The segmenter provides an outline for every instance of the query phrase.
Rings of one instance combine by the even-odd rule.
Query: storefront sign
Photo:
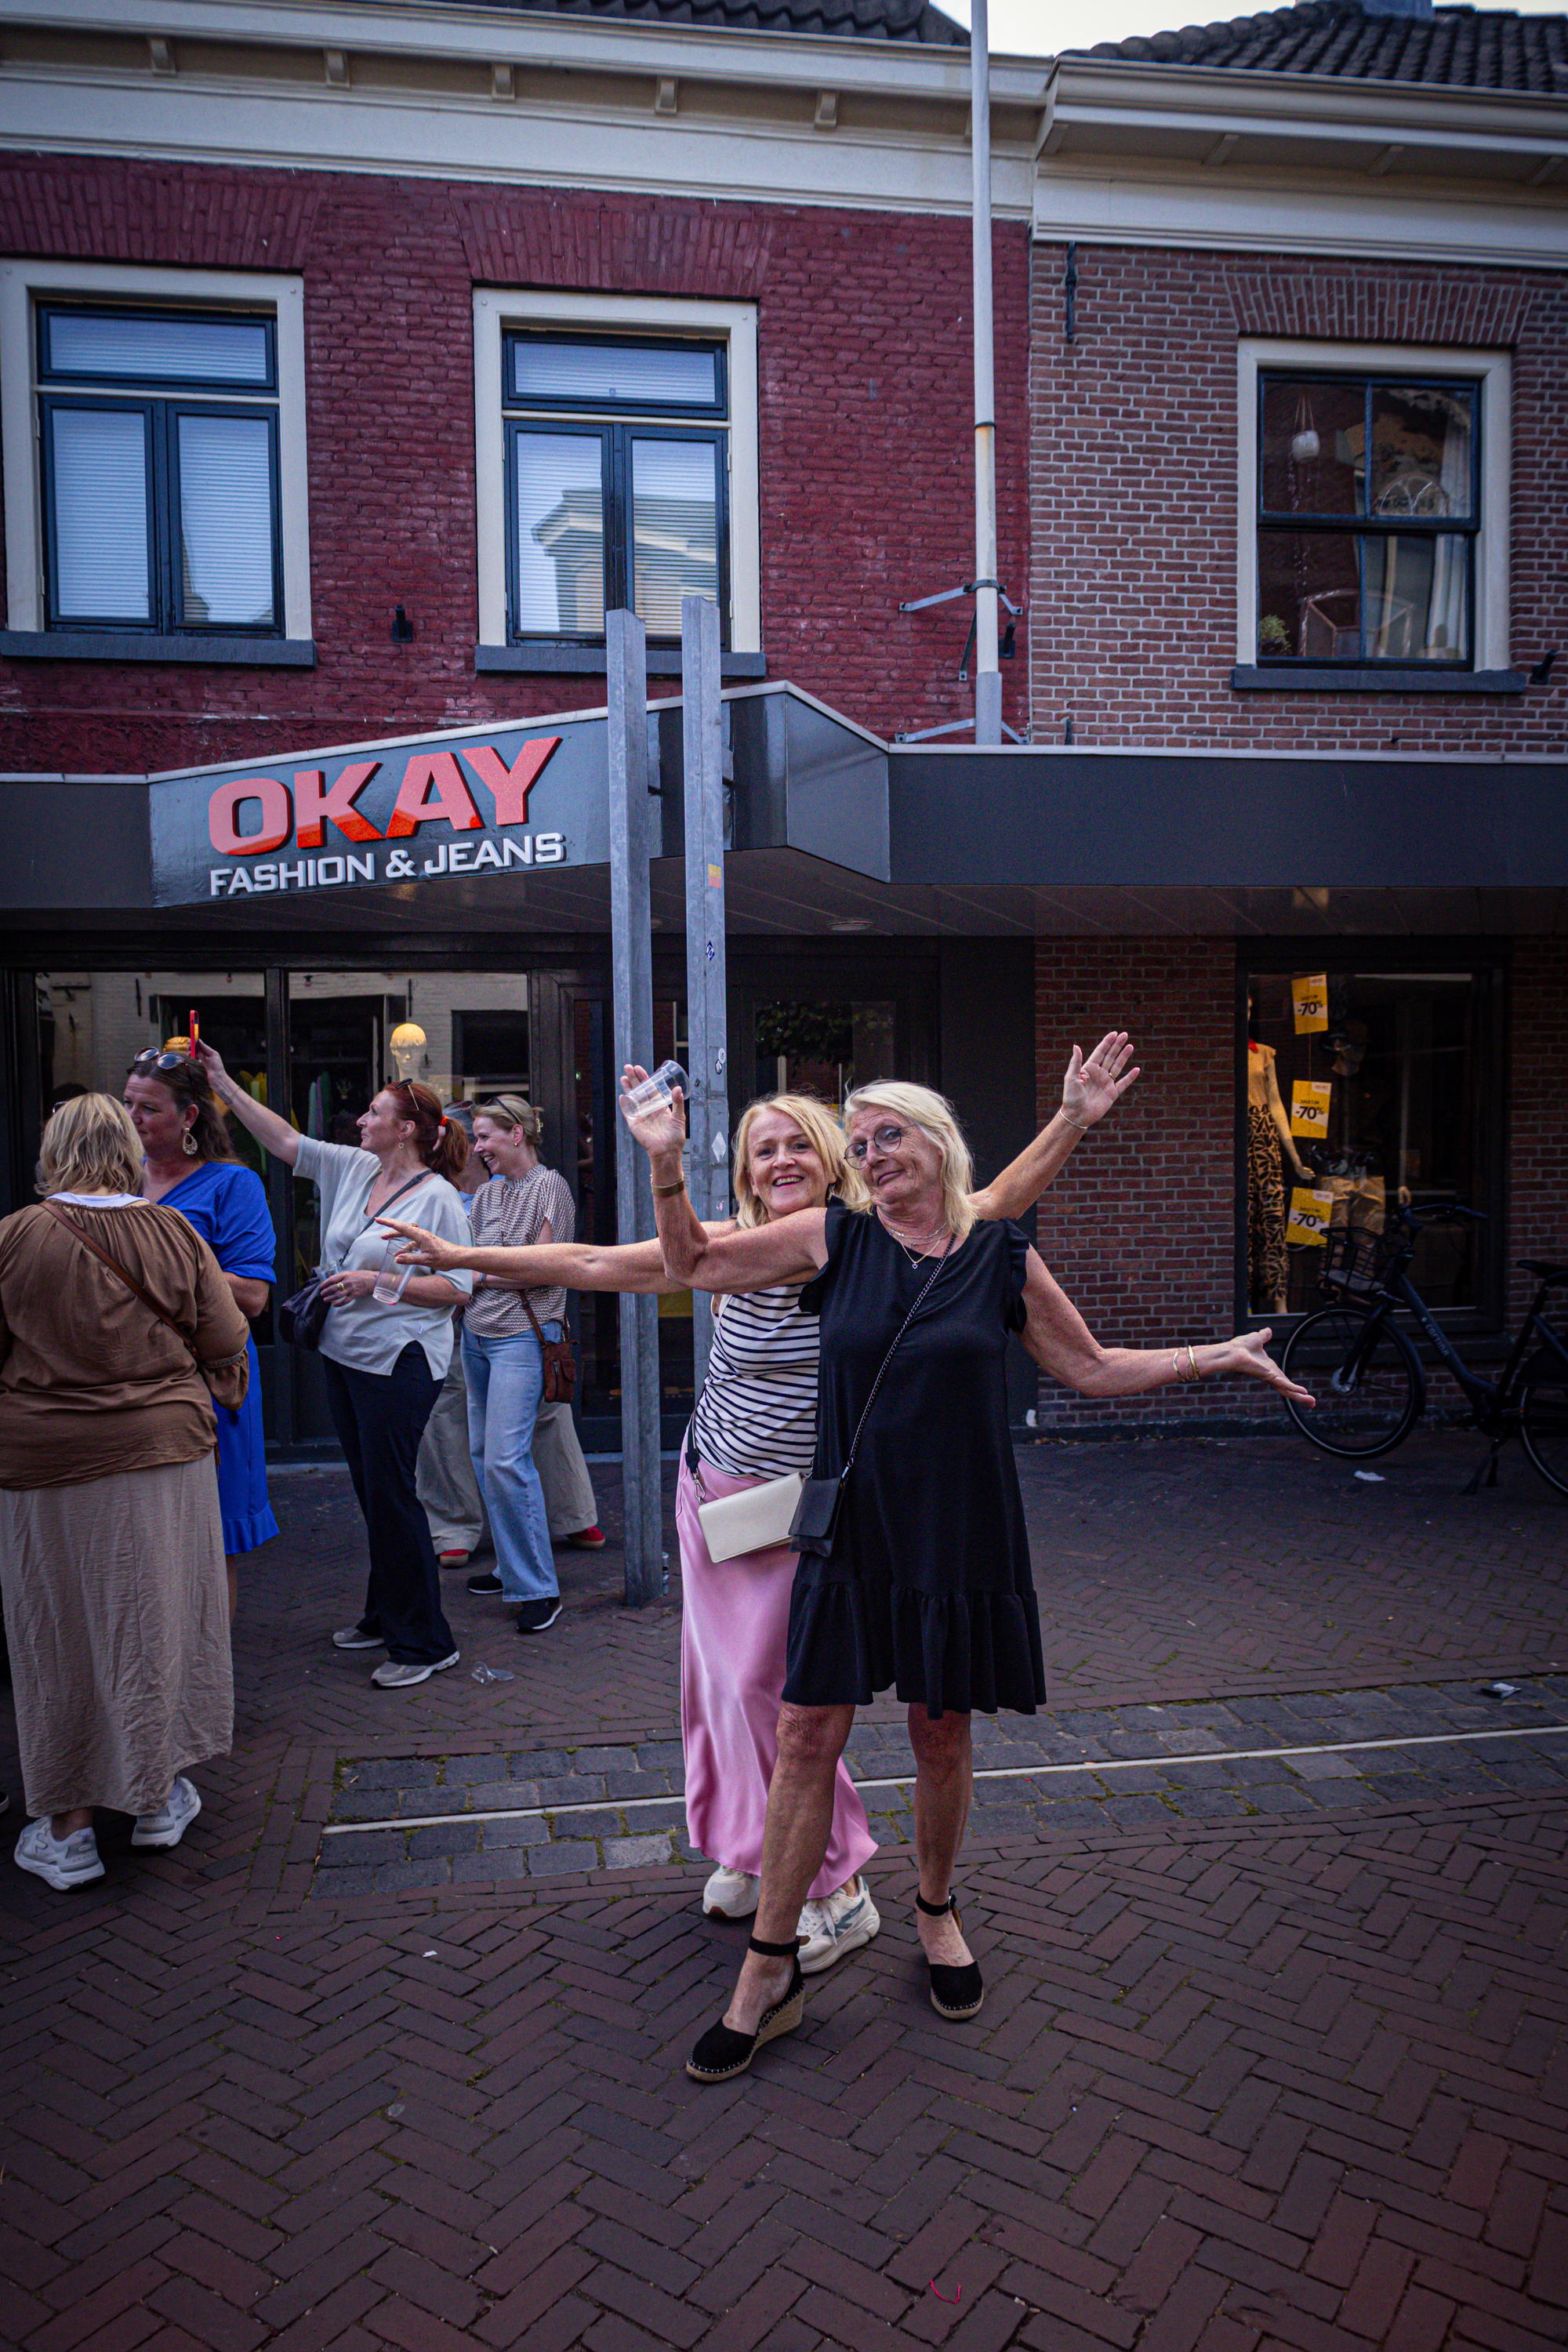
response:
[[[1331,1082],[1299,1078],[1293,1081],[1289,1122],[1291,1136],[1327,1140],[1332,1088]]]
[[[1291,982],[1295,1034],[1300,1034],[1326,1031],[1328,1027],[1327,976],[1323,973],[1295,976]]]
[[[1331,1191],[1296,1187],[1291,1192],[1286,1239],[1289,1244],[1300,1246],[1321,1246],[1325,1244],[1334,1202],[1334,1194]]]
[[[421,885],[450,875],[481,876],[608,861],[605,721],[555,721],[535,732],[522,726],[355,749],[162,780],[151,787],[153,904],[166,906],[293,893],[313,894],[370,884]]]

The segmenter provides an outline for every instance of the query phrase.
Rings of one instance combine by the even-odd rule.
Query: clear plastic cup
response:
[[[397,1253],[405,1245],[401,1237],[394,1236],[385,1246],[371,1295],[375,1301],[384,1304],[395,1303],[400,1298],[406,1285],[416,1269],[412,1263],[399,1267],[396,1262]]]
[[[628,1119],[644,1110],[671,1101],[675,1088],[680,1088],[684,1097],[689,1097],[689,1083],[686,1073],[679,1064],[672,1060],[665,1060],[645,1079],[620,1096],[622,1112]]]

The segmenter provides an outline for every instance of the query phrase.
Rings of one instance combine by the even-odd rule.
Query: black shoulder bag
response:
[[[886,1353],[857,1424],[844,1467],[835,1478],[810,1477],[804,1485],[787,1541],[799,1553],[830,1558],[835,1541],[843,1496],[862,1432],[893,1355],[952,1253],[948,1252],[938,1261],[918,1294]]]

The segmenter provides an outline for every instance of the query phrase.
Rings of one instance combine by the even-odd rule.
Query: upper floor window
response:
[[[279,481],[279,391],[276,314],[44,303],[36,306],[46,626],[52,630],[109,630],[273,636],[284,628]]]
[[[630,606],[642,620],[652,641],[679,639],[682,595],[699,593],[719,604],[723,643],[730,643],[729,484],[731,417],[728,352],[724,340],[658,340],[510,330],[501,336],[507,492],[508,623],[510,638],[603,641],[605,611]]]
[[[1345,666],[1440,664],[1466,670],[1477,667],[1477,551],[1482,526],[1481,383],[1460,377],[1264,369],[1258,375],[1256,485],[1258,662]]]

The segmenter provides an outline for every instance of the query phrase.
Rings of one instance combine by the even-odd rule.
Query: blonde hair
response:
[[[543,1123],[541,1113],[525,1097],[509,1093],[480,1103],[474,1107],[472,1115],[476,1119],[482,1117],[509,1129],[521,1131],[526,1139],[537,1149],[542,1141]]]
[[[134,1124],[122,1103],[105,1093],[84,1093],[58,1106],[46,1125],[36,1174],[37,1190],[44,1197],[61,1192],[140,1193],[143,1155]]]
[[[863,1112],[886,1110],[921,1131],[940,1150],[940,1179],[943,1220],[957,1243],[964,1240],[977,1221],[971,1195],[973,1185],[973,1159],[952,1106],[943,1097],[922,1086],[887,1080],[854,1089],[845,1102],[843,1117],[847,1134],[854,1119]]]
[[[828,1107],[815,1097],[784,1091],[753,1100],[743,1111],[733,1136],[733,1181],[737,1204],[737,1224],[746,1229],[768,1223],[769,1213],[752,1187],[749,1168],[749,1142],[755,1121],[764,1112],[778,1111],[795,1121],[811,1143],[824,1165],[830,1191],[847,1206],[858,1212],[869,1209],[869,1196],[862,1178],[847,1162],[844,1129]]]

